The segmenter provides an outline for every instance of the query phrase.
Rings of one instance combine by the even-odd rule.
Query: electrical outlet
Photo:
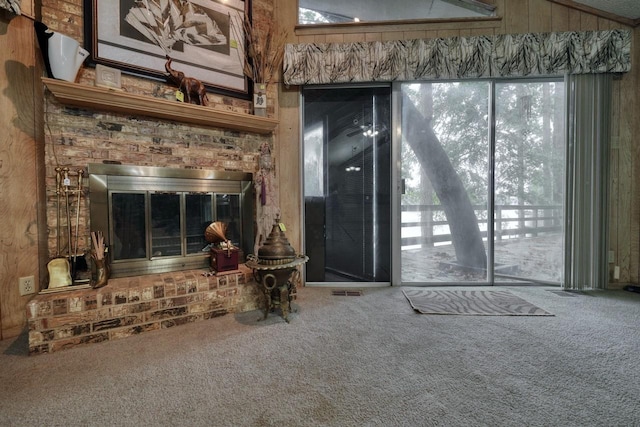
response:
[[[27,277],[23,277],[19,278],[19,287],[20,295],[22,296],[32,294],[36,292],[34,280],[34,276],[25,276]]]

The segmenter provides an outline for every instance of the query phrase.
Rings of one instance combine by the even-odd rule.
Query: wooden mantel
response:
[[[43,77],[42,81],[58,100],[64,104],[93,109],[128,114],[135,114],[199,125],[263,134],[272,133],[278,124],[278,120],[270,118],[219,110],[212,108],[166,100],[161,98],[147,97],[116,90],[67,82]]]

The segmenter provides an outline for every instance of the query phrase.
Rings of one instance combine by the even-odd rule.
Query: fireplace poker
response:
[[[76,259],[78,250],[79,236],[79,221],[80,201],[82,193],[82,186],[84,170],[82,169],[77,171],[78,174],[77,200],[76,219],[75,240],[73,260],[74,269],[77,268]]]
[[[62,169],[59,167],[55,167],[56,177],[56,211],[57,209],[56,216],[56,257],[60,257],[60,203],[61,181],[62,177],[61,172]]]
[[[67,222],[67,234],[68,242],[67,240],[68,253],[69,259],[71,255],[71,233],[72,231],[71,226],[69,204],[69,189],[70,185],[69,172],[69,168],[66,167],[62,169],[63,173],[63,184],[65,188],[65,202]]]

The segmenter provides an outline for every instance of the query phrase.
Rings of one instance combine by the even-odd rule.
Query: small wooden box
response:
[[[217,248],[210,248],[210,256],[211,268],[216,272],[236,270],[238,269],[238,260],[239,250],[236,248],[230,250]]]

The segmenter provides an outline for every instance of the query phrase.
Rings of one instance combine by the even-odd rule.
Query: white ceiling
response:
[[[633,19],[633,20],[640,19],[640,0],[573,0],[578,3],[626,18]]]

